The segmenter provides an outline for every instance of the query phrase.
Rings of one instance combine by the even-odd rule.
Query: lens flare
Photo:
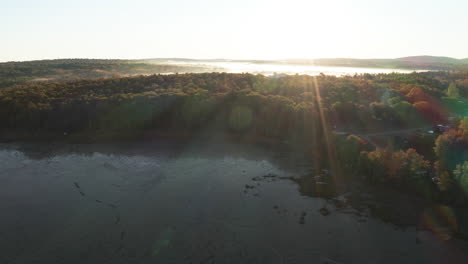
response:
[[[444,241],[449,240],[454,236],[458,229],[458,225],[456,217],[453,209],[447,206],[439,205],[428,208],[423,212],[421,221],[424,228],[430,230],[435,236]]]

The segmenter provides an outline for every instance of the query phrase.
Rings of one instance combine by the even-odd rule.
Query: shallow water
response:
[[[181,146],[170,143],[107,145],[0,144],[0,209],[3,213],[0,219],[0,263],[467,263],[468,243],[462,240],[438,236],[437,233],[407,225],[403,228],[371,214],[366,214],[354,208],[338,208],[336,204],[322,198],[301,195],[297,184],[288,178],[307,174],[310,169],[307,160],[287,152],[226,144]]]

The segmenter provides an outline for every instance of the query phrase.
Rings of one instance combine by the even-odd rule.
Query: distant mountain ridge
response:
[[[398,68],[420,70],[468,70],[468,58],[464,59],[459,59],[448,57],[426,56],[409,56],[411,57],[406,57],[391,59],[365,59],[343,58],[334,58],[312,59],[306,60],[302,59],[286,60],[283,62],[290,64],[315,65],[324,66],[362,67],[385,68]]]
[[[468,64],[468,58],[463,59],[459,59],[448,57],[427,56],[412,56],[408,57],[405,57],[394,59],[400,61],[404,61],[418,63],[444,63],[463,64]]]

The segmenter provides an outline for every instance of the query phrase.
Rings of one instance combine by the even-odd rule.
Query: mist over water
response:
[[[351,75],[368,73],[372,74],[383,73],[411,73],[415,70],[399,69],[371,68],[361,67],[340,67],[328,66],[306,65],[279,64],[269,63],[238,62],[236,61],[231,62],[204,61],[167,60],[159,63],[164,64],[194,67],[202,67],[206,69],[206,72],[246,73],[259,74],[269,76],[286,74],[287,75],[296,75],[294,74],[315,76],[321,74],[339,76]]]

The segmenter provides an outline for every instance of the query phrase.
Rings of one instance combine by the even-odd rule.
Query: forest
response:
[[[0,90],[0,141],[6,141],[42,139],[88,142],[120,140],[143,140],[164,135],[185,138],[201,135],[221,134],[232,139],[255,144],[282,145],[311,157],[318,169],[329,168],[336,182],[359,179],[372,183],[394,187],[428,199],[453,204],[468,204],[468,72],[426,72],[408,74],[368,74],[339,77],[323,75],[317,76],[296,75],[267,77],[262,75],[215,73],[156,75],[29,83],[16,83]]]
[[[67,81],[85,79],[95,79],[119,77],[138,75],[146,75],[159,73],[194,72],[201,72],[207,70],[202,66],[186,66],[163,64],[158,61],[138,60],[121,60],[111,59],[107,60],[99,59],[59,59],[55,60],[46,60],[19,62],[12,62],[0,63],[0,89],[6,87],[21,84],[27,84],[40,82],[63,81]]]
[[[418,56],[394,59],[315,59],[263,60],[231,60],[221,59],[199,60],[180,58],[166,58],[131,60],[107,59],[65,59],[10,62],[0,63],[0,89],[11,86],[22,84],[28,84],[44,82],[60,82],[87,79],[118,78],[142,75],[184,73],[222,72],[226,70],[221,67],[209,63],[241,63],[249,65],[257,65],[268,64],[280,66],[327,66],[350,67],[419,70],[454,71],[468,71],[468,59],[457,59],[446,57]]]

